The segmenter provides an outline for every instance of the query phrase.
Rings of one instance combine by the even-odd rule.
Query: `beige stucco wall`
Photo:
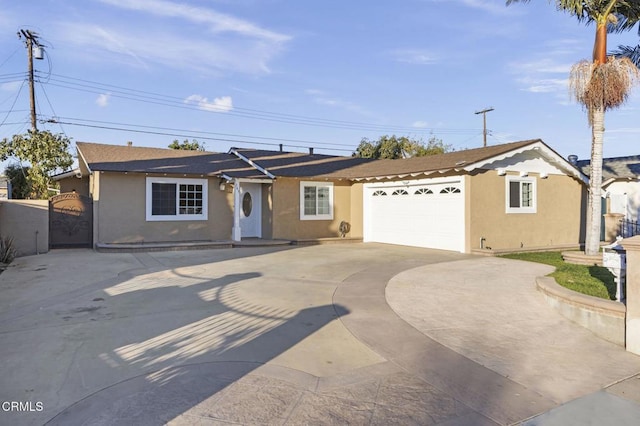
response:
[[[85,196],[89,196],[89,177],[84,174],[82,178],[72,177],[67,178],[59,180],[58,182],[60,186],[60,193],[74,192],[74,191],[81,195]]]
[[[273,184],[263,184],[261,197],[262,203],[261,229],[262,233],[262,238],[267,239],[272,239],[273,237],[272,209],[273,204],[272,193]]]
[[[538,174],[533,173],[528,176],[536,178],[537,192],[537,213],[506,213],[506,185],[504,176],[498,176],[496,171],[489,170],[467,177],[468,223],[467,246],[472,249],[480,248],[480,237],[486,238],[485,245],[495,250],[540,248],[583,243],[583,229],[581,208],[584,202],[586,194],[584,185],[569,176],[551,175],[545,179],[540,179]]]
[[[309,179],[279,178],[273,184],[272,192],[273,212],[273,238],[290,240],[339,237],[339,226],[342,221],[348,221],[351,225],[351,232],[346,236],[354,238],[362,238],[362,184],[353,186],[347,181],[337,181],[333,182],[334,205],[333,220],[300,220],[300,181],[309,181]]]
[[[4,200],[0,202],[0,235],[13,237],[15,246],[19,256],[30,255],[47,252],[49,245],[49,204],[48,200]]]
[[[232,209],[233,203],[233,194],[227,191],[219,191],[218,179],[208,179],[208,221],[146,221],[146,178],[145,174],[95,173],[92,176],[92,193],[94,200],[94,242],[107,243],[216,240],[230,240],[233,221]]]
[[[363,238],[363,183],[354,183],[351,187],[351,218],[350,222],[351,226],[350,233],[347,235],[352,238]]]

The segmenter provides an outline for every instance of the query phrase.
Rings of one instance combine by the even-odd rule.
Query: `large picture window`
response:
[[[324,182],[300,182],[300,220],[333,220],[333,184]]]
[[[146,221],[207,220],[207,181],[203,179],[157,178],[147,178],[146,185]]]
[[[535,179],[531,178],[509,177],[506,180],[506,213],[536,213],[536,184]]]

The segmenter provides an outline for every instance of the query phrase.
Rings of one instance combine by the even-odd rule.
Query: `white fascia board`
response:
[[[78,147],[77,149],[78,157],[82,160],[90,174],[94,173],[93,172],[89,166],[87,161],[85,159],[80,149]]]
[[[51,176],[51,178],[55,181],[71,177],[76,177],[79,172],[80,174],[80,168],[75,168],[75,169],[55,175]]]
[[[476,169],[485,166],[494,162],[504,160],[518,154],[533,150],[539,151],[547,160],[551,160],[555,165],[582,182],[588,185],[589,183],[589,179],[570,163],[568,161],[557,154],[544,144],[544,143],[540,141],[532,144],[521,147],[500,155],[471,164],[463,169],[470,172]]]
[[[234,149],[233,148],[229,151],[232,153],[242,160],[244,161],[259,171],[265,174],[266,175],[271,179],[275,179],[277,177],[264,168],[260,166],[247,157],[241,154]]]
[[[235,181],[242,183],[272,183],[274,179],[256,178],[231,178]]]

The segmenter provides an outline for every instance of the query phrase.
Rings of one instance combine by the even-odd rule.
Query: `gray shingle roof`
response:
[[[316,154],[311,154],[235,148],[233,149],[239,153],[276,176],[287,177],[308,177],[321,176],[329,174],[333,174],[337,177],[345,176],[349,174],[348,170],[358,165],[377,161],[372,159]]]
[[[266,175],[234,154],[236,152],[267,172],[277,177],[295,177],[345,179],[360,179],[394,177],[440,171],[458,170],[536,143],[543,143],[539,139],[535,139],[455,152],[432,156],[393,160],[375,160],[351,157],[233,148],[230,153],[222,153],[99,144],[78,142],[77,146],[80,154],[92,171],[131,172],[219,176],[224,175],[234,178],[265,178]]]
[[[360,178],[388,177],[439,171],[446,171],[454,169],[461,169],[473,164],[501,155],[522,147],[542,141],[537,139],[473,149],[458,151],[437,155],[394,160],[381,160],[360,164],[341,173],[336,172],[327,174],[328,177],[340,175],[340,177],[353,179]]]
[[[92,171],[156,173],[219,176],[223,173],[231,177],[246,178],[265,178],[263,174],[232,154],[196,151],[114,145],[79,142],[76,145],[80,154]]]
[[[640,177],[640,155],[636,155],[634,156],[616,157],[603,159],[603,179],[604,181],[612,179],[635,179]],[[590,172],[590,160],[581,160],[576,163],[578,167],[585,175],[589,176]]]

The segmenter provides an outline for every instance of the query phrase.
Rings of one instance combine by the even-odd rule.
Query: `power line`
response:
[[[195,138],[207,140],[216,141],[236,143],[269,146],[278,146],[281,144],[272,143],[251,141],[236,139],[222,138],[218,138],[203,136],[194,136],[193,134],[161,132],[148,130],[131,129],[108,126],[94,125],[60,121],[53,119],[44,121],[50,123],[61,124],[84,127],[118,131],[124,131],[134,133],[139,133],[157,135],[175,137]],[[353,149],[323,148],[321,149],[329,151],[353,152]],[[292,145],[286,145],[289,147],[305,149],[309,148],[308,146]]]
[[[25,82],[23,81],[10,108],[2,122],[1,121],[0,126],[4,125],[9,116],[13,111],[15,105],[19,97]]]
[[[233,137],[253,139],[269,140],[285,142],[304,143],[306,144],[321,145],[343,147],[352,146],[352,144],[326,142],[295,139],[281,138],[261,136],[256,136],[240,134],[223,133],[207,131],[196,131],[185,129],[174,128],[144,125],[125,123],[104,121],[67,117],[56,117],[52,120],[69,120],[88,123],[95,123],[105,125],[112,125],[148,129],[163,130],[170,131],[185,132],[193,134],[197,137],[201,134]]]
[[[423,133],[452,134],[475,134],[479,129],[459,129],[433,128],[417,129],[413,127],[357,122],[353,121],[337,120],[258,110],[234,106],[230,111],[222,111],[212,106],[208,112],[224,113],[233,116],[292,124],[352,130],[388,132],[390,131]],[[47,84],[58,87],[98,94],[104,94],[104,90],[114,97],[152,104],[175,107],[185,109],[204,111],[201,107],[192,103],[185,103],[185,99],[167,95],[116,86],[78,78],[62,76],[57,74],[50,74],[50,79]]]

